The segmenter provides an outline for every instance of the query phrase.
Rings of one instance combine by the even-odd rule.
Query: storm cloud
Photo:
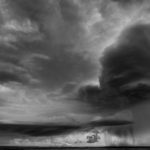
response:
[[[100,63],[102,66],[102,71],[100,75],[100,82],[99,86],[88,86],[82,87],[79,91],[79,97],[84,101],[94,106],[92,107],[98,108],[103,113],[107,113],[119,111],[123,109],[131,108],[131,107],[149,100],[150,84],[150,54],[150,24],[136,24],[129,27],[122,31],[116,42],[107,48],[105,50],[103,55],[100,59]]]
[[[101,116],[124,109],[143,101],[148,97],[149,89],[149,56],[150,58],[149,49],[149,7],[150,5],[148,0],[138,1],[96,0],[36,0],[36,4],[34,0],[0,0],[0,94],[2,105],[0,105],[0,121],[7,123],[21,122],[34,123],[40,122],[73,123],[71,122],[81,123],[91,121],[97,114]]]
[[[116,45],[111,46],[105,51],[105,55],[102,61],[101,61],[103,66],[103,70],[101,78],[101,84],[102,88],[112,87],[116,89],[121,93],[126,93],[125,95],[129,97],[130,99],[133,95],[133,99],[137,97],[137,101],[139,97],[142,102],[142,96],[144,101],[145,98],[146,100],[146,96],[149,95],[149,77],[150,69],[149,71],[150,63],[149,59],[150,57],[149,44],[150,26],[148,25],[135,25],[125,30],[119,38],[119,39]],[[128,94],[127,90],[131,91]]]

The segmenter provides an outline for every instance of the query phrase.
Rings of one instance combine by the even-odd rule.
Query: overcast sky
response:
[[[72,124],[72,119],[80,123],[84,123],[92,120],[97,116],[101,117],[111,111],[107,105],[103,105],[100,100],[99,105],[104,109],[95,109],[97,102],[91,101],[84,101],[77,98],[76,95],[79,89],[88,85],[98,88],[102,86],[101,79],[99,83],[99,77],[103,75],[103,70],[108,70],[109,74],[105,81],[112,75],[116,76],[123,75],[123,73],[117,74],[109,71],[112,65],[116,66],[121,60],[128,61],[124,56],[124,46],[132,46],[132,40],[136,47],[140,47],[137,43],[145,44],[145,36],[148,43],[150,30],[149,26],[150,20],[150,0],[0,0],[0,122],[7,123],[33,123],[58,122]],[[148,73],[147,78],[142,79],[137,77],[136,83],[149,81],[149,71],[145,68],[144,73]],[[105,55],[109,51],[115,51],[116,56],[112,58],[111,52],[107,57],[110,61],[105,59]],[[115,103],[113,108],[120,112],[120,107]],[[127,83],[122,82],[128,86],[133,86],[136,82]],[[141,39],[136,39],[136,32],[139,32]],[[145,59],[146,51],[142,56],[141,60]],[[130,52],[133,57],[136,52]],[[101,61],[103,57],[106,61],[106,63]],[[123,85],[113,85],[117,88]],[[147,24],[143,26],[138,26],[138,24]],[[118,60],[115,65],[114,58]],[[104,86],[110,83],[104,82]],[[127,110],[130,104],[125,107]],[[130,81],[130,77],[126,80]],[[116,67],[115,69],[121,70]],[[133,59],[131,57],[131,63]],[[117,82],[116,80],[111,82]]]

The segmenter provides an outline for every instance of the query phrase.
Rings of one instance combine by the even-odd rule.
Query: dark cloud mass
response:
[[[86,101],[92,105],[101,109],[100,111],[108,113],[114,111],[118,111],[122,109],[125,109],[143,102],[149,100],[150,84],[149,85],[150,73],[150,44],[149,46],[150,40],[150,26],[142,24],[136,24],[131,26],[124,30],[118,38],[117,42],[107,48],[104,52],[104,56],[99,60],[102,65],[102,71],[100,77],[100,87],[89,86],[81,88],[79,91],[79,96],[81,99]]]
[[[112,46],[106,50],[105,55],[102,61],[101,61],[103,66],[103,70],[101,78],[101,84],[102,88],[112,87],[118,90],[118,92],[123,93],[121,92],[126,93],[125,95],[129,98],[130,98],[132,104],[132,98],[130,97],[136,98],[140,101],[144,100],[144,96],[145,98],[149,95],[149,78],[150,73],[149,69],[150,65],[150,60],[149,41],[150,29],[149,25],[133,25],[135,26],[129,28],[125,30],[119,38],[119,39],[117,44]],[[143,82],[147,81],[147,83]],[[130,91],[129,93],[126,91]]]

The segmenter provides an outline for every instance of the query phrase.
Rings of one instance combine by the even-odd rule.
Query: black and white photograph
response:
[[[16,147],[21,148],[25,147],[48,148],[95,148],[100,147],[104,150],[110,149],[115,150],[111,147],[135,147],[150,147],[150,0],[0,0],[0,147],[2,146],[11,148]]]

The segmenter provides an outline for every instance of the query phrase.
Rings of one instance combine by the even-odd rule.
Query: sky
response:
[[[43,124],[48,123],[71,124],[85,124],[98,118],[102,119],[119,112],[121,116],[124,110],[132,111],[136,122],[138,122],[134,112],[143,108],[142,102],[147,102],[148,98],[150,76],[149,69],[149,59],[150,55],[149,51],[150,23],[150,0],[35,0],[19,0],[0,0],[0,123],[23,124],[31,124],[38,123]],[[125,113],[125,118],[129,115]]]

